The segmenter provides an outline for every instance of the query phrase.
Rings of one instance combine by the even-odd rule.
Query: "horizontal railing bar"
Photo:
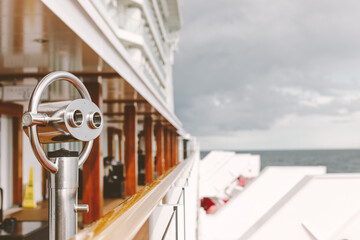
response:
[[[19,78],[42,78],[51,72],[10,72],[8,73],[4,72],[0,74],[0,80],[11,80]],[[71,73],[78,77],[90,77],[94,76],[111,77],[120,77],[120,76],[117,72],[109,71],[110,72],[104,71],[100,72],[94,71],[72,71]]]
[[[181,176],[184,171],[189,171],[194,162],[197,154],[192,154],[188,159],[175,166],[153,181],[150,185],[146,186],[122,204],[111,211],[96,222],[78,233],[73,239],[77,240],[92,239],[114,239],[120,236],[123,239],[129,239],[133,238],[146,221],[152,212],[172,186],[175,181]]]
[[[123,112],[106,112],[102,114],[105,116],[122,116],[126,114]],[[160,113],[158,112],[151,112],[147,111],[145,112],[136,112],[137,115],[160,115]]]
[[[122,103],[131,103],[135,102],[140,103],[146,103],[148,102],[144,99],[103,99],[103,103],[109,104]]]

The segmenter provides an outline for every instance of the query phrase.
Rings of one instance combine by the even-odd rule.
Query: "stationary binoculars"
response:
[[[78,170],[86,160],[90,153],[93,144],[93,140],[99,136],[103,127],[103,116],[99,108],[92,102],[89,94],[83,83],[75,76],[67,72],[53,72],[44,77],[36,86],[30,100],[28,111],[23,114],[23,126],[26,133],[29,137],[34,153],[41,165],[50,172],[49,177],[49,236],[50,240],[63,240],[68,239],[75,235],[77,231],[77,213],[90,211],[86,204],[78,204],[77,196],[78,186]],[[82,98],[71,101],[53,102],[40,104],[41,95],[50,84],[58,80],[65,80],[71,83],[78,91]],[[73,142],[74,141],[79,141],[84,143],[83,148],[80,153],[62,149],[57,151],[48,153],[47,157],[40,144]]]
[[[67,72],[60,71],[51,73],[44,77],[35,88],[30,100],[28,111],[23,114],[23,126],[26,133],[29,137],[32,147],[37,158],[44,168],[52,173],[56,173],[58,169],[57,165],[48,159],[43,150],[40,144],[53,143],[61,143],[77,141],[85,142],[79,158],[79,168],[84,163],[90,152],[94,139],[100,135],[103,127],[103,116],[100,110],[91,100],[91,98],[84,84],[75,76]],[[43,92],[50,84],[58,80],[65,80],[71,83],[78,91],[82,98],[71,101],[54,102],[39,104]]]

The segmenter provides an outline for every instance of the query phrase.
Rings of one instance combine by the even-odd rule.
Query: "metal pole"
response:
[[[186,239],[186,216],[185,201],[186,203],[185,194],[185,187],[182,188],[183,194],[183,208],[184,224],[184,240]]]
[[[179,232],[178,225],[178,207],[176,206],[174,206],[175,216],[175,224],[176,236],[176,240],[178,240],[179,235],[178,230]]]
[[[87,204],[79,206],[77,202],[78,188],[78,153],[65,150],[61,150],[49,153],[49,160],[57,163],[59,167],[58,172],[54,174],[50,173],[49,176],[49,228],[50,240],[69,239],[77,233],[77,213],[79,208],[86,210],[88,210]]]

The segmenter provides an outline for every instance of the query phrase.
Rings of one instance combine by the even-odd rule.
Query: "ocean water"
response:
[[[257,154],[261,156],[261,170],[267,166],[327,166],[327,173],[353,173],[360,172],[360,149],[352,150],[279,150],[257,151],[234,151],[240,153],[246,153]],[[201,158],[205,157],[210,151],[201,151]]]

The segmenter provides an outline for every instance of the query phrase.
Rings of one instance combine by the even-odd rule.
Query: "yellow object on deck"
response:
[[[33,168],[30,168],[29,180],[27,184],[25,194],[25,198],[24,198],[22,206],[25,208],[36,208],[37,206],[35,202],[34,196],[33,175]]]

